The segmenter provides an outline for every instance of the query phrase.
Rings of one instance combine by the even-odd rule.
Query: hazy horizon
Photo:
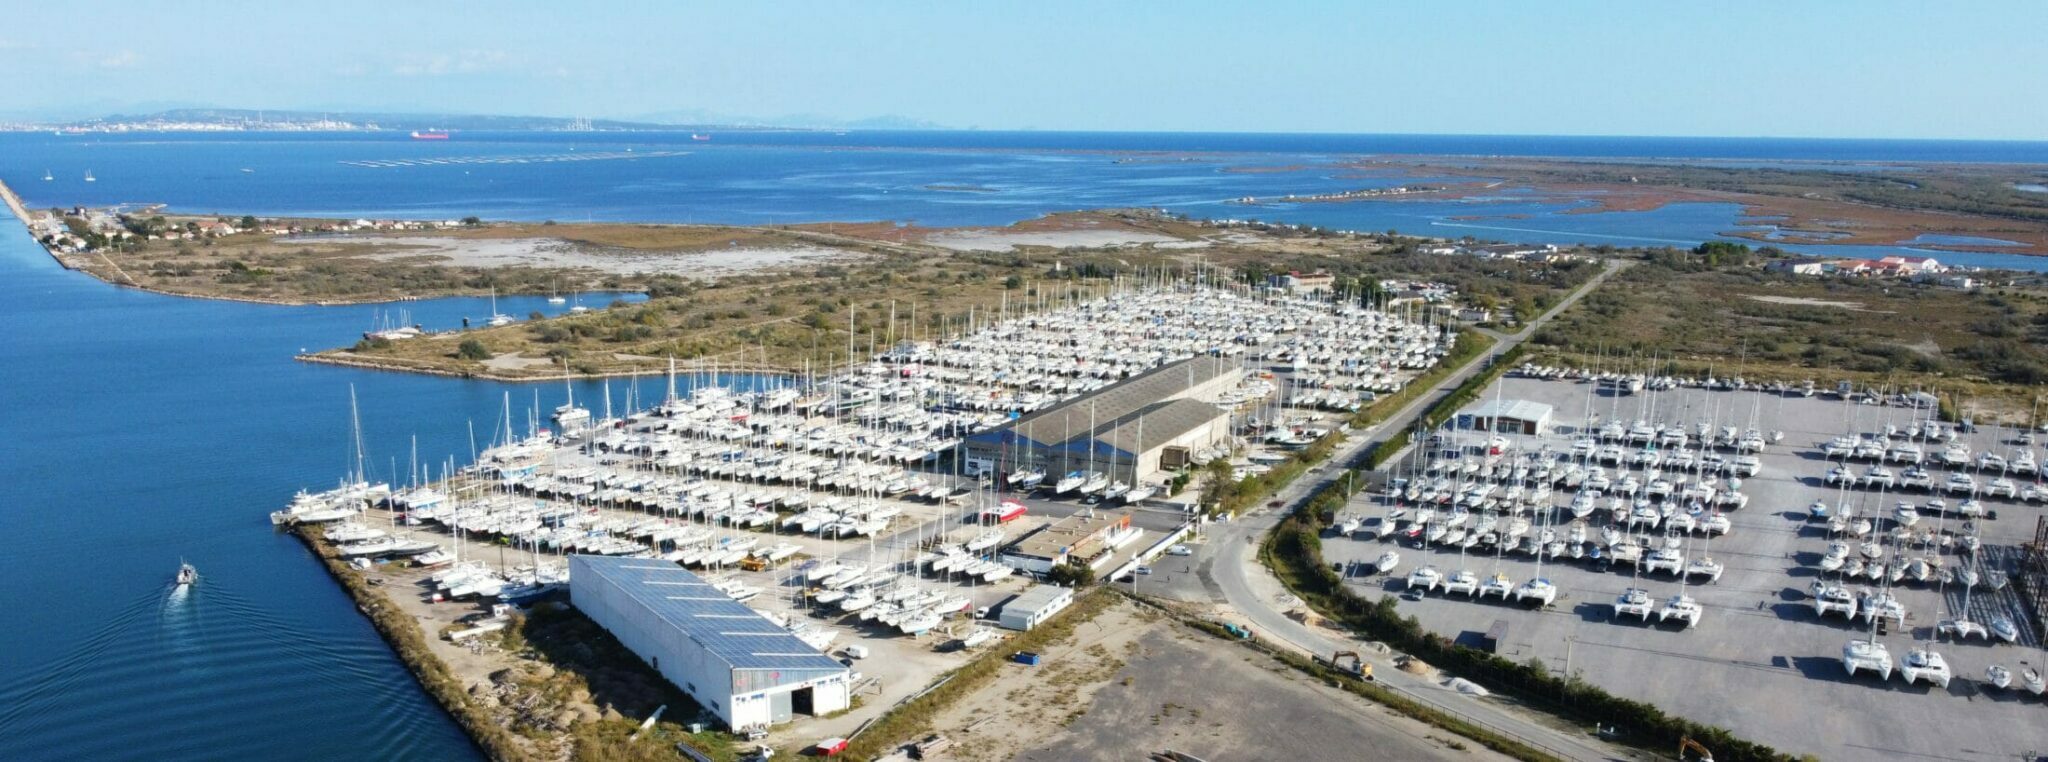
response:
[[[1996,140],[2048,140],[2048,80],[2033,52],[2048,6],[2010,1],[1955,6],[1897,2],[1695,7],[1594,2],[1367,5],[1309,2],[1258,5],[1187,4],[1164,10],[1061,2],[986,6],[747,4],[625,4],[575,9],[533,2],[408,4],[266,8],[260,13],[110,0],[87,15],[57,4],[13,9],[17,24],[0,35],[0,71],[12,85],[0,95],[0,115],[68,120],[181,106],[314,111],[498,114],[691,123],[747,123],[831,127],[878,124],[1006,131],[1151,132]]]

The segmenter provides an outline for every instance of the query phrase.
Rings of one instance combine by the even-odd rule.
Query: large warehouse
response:
[[[1160,367],[968,437],[962,445],[969,470],[1008,473],[1025,468],[1054,476],[1074,471],[1099,471],[1133,485],[1163,470],[1181,467],[1192,453],[1228,438],[1228,413],[1211,403],[1240,380],[1243,371],[1236,358],[1203,355]]]
[[[576,554],[570,557],[572,603],[736,731],[790,720],[794,714],[826,715],[850,706],[849,669],[685,569],[664,561]]]

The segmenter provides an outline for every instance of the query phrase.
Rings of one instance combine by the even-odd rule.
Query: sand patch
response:
[[[997,230],[980,231],[965,230],[938,233],[925,237],[925,243],[957,251],[1008,252],[1022,246],[1061,248],[1096,248],[1150,244],[1165,244],[1182,245],[1193,243],[1173,236],[1129,230],[1067,230],[1024,232]]]
[[[497,355],[481,363],[486,367],[494,370],[509,371],[517,371],[535,367],[548,366],[554,364],[554,360],[545,357],[535,358],[527,358],[518,353],[511,353]]]
[[[376,246],[356,256],[385,262],[427,257],[436,263],[459,267],[496,268],[515,267],[581,269],[609,275],[666,274],[702,278],[853,259],[860,255],[828,248],[807,246],[739,247],[703,251],[667,252],[592,247],[549,238],[473,239],[419,236],[376,239]],[[286,245],[333,245],[333,240],[307,239],[279,242]]]
[[[1750,299],[1767,303],[1796,306],[1831,307],[1854,311],[1868,311],[1860,302],[1828,300],[1811,298],[1763,295],[1746,295]]]

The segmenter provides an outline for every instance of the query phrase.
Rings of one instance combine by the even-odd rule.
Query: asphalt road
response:
[[[1251,575],[1258,562],[1252,552],[1260,538],[1310,495],[1331,483],[1334,470],[1312,472],[1275,495],[1283,507],[1254,509],[1235,522],[1213,525],[1206,531],[1210,539],[1198,558],[1200,578],[1213,597],[1246,617],[1260,637],[1284,642],[1307,653],[1325,654],[1348,649],[1355,644],[1333,640],[1286,615],[1278,589],[1268,580],[1264,596],[1256,591]],[[1374,671],[1384,685],[1553,754],[1570,759],[1631,759],[1639,756],[1579,731],[1555,727],[1552,719],[1498,700],[1476,699],[1449,692],[1432,682],[1394,669],[1388,661],[1368,655],[1368,660],[1381,662]],[[1331,463],[1350,463],[1388,433],[1407,430],[1431,406],[1504,353],[1528,339],[1534,332],[1617,272],[1635,264],[1631,261],[1609,260],[1607,269],[1515,334],[1490,333],[1499,340],[1486,354],[1474,359],[1378,425],[1342,445],[1331,457]]]

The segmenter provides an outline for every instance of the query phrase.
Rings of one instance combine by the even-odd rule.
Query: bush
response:
[[[1093,571],[1085,567],[1071,564],[1056,564],[1046,575],[1045,579],[1047,583],[1078,589],[1086,587],[1095,581],[1095,576]]]
[[[458,359],[477,361],[489,360],[492,356],[490,351],[484,347],[481,342],[476,339],[467,339],[460,344],[456,353]]]

